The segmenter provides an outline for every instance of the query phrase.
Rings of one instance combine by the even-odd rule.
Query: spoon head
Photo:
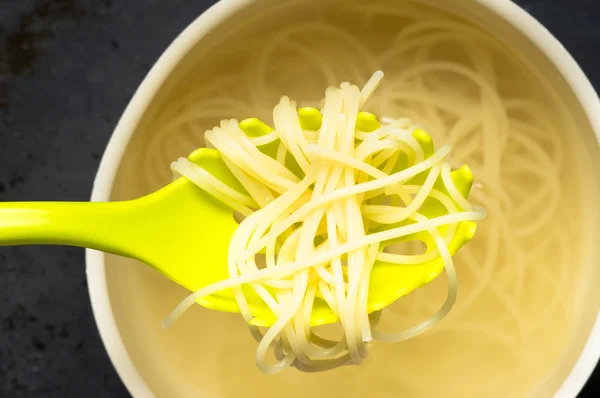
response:
[[[168,264],[168,269],[163,271],[172,279],[190,290],[196,290],[230,276],[227,270],[227,245],[237,225],[234,221],[233,210],[220,203],[187,180],[180,178],[171,185],[175,188],[171,197],[190,202],[176,204],[190,213],[194,208],[199,216],[195,241],[189,245],[191,252],[177,258],[188,259],[185,263],[177,267],[166,257],[163,264]],[[444,268],[442,260],[437,256],[433,260],[418,264],[394,264],[377,261],[371,271],[368,304],[368,313],[378,311],[404,295],[428,283],[441,274]],[[248,194],[243,187],[229,170],[218,152],[214,149],[200,148],[187,158],[238,192]],[[270,326],[277,320],[268,307],[250,287],[242,286],[251,310],[255,317],[252,323],[259,326]],[[231,289],[198,299],[198,303],[206,308],[229,312],[240,312]],[[476,225],[472,222],[460,222],[453,239],[448,246],[450,253],[454,254],[475,235]],[[316,296],[310,324],[315,326],[336,322],[337,318],[322,298]],[[451,177],[462,196],[467,198],[473,183],[473,176],[467,165],[451,172]],[[298,112],[301,125],[304,129],[316,131],[321,127],[322,115],[316,108],[300,108]],[[250,137],[259,137],[269,134],[274,129],[253,117],[239,123],[240,128]],[[380,127],[377,116],[361,111],[357,121],[357,130],[371,132]],[[447,210],[434,199],[428,198],[418,212],[429,218],[447,214]],[[430,136],[422,130],[417,129],[411,134],[421,146],[426,157],[433,155],[433,142]],[[428,233],[422,232],[403,237],[401,241],[420,241],[425,243],[428,253],[436,249]],[[275,158],[277,147],[275,143],[259,146],[263,153]],[[287,165],[294,174],[302,174],[296,163]],[[426,172],[413,178],[415,184],[424,182]],[[439,177],[434,188],[446,191]],[[400,161],[395,172],[407,166]],[[386,225],[389,229],[406,224]],[[439,233],[444,233],[446,227],[438,227]],[[390,240],[387,245],[399,242]],[[190,240],[181,233],[182,239]],[[187,245],[178,244],[179,248]]]

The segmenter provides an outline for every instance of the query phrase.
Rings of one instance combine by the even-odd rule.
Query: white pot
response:
[[[114,186],[126,168],[123,156],[136,130],[143,128],[157,96],[168,95],[168,82],[183,76],[209,44],[204,42],[209,34],[220,28],[231,17],[245,8],[257,10],[257,3],[267,3],[271,0],[222,0],[197,19],[172,43],[149,73],[132,99],[112,136],[102,160],[94,186],[92,201],[103,201],[118,199],[135,194],[121,193],[121,197],[115,197]],[[499,34],[515,48],[529,52],[536,51],[540,63],[548,64],[564,81],[560,81],[576,100],[572,105],[600,139],[600,101],[590,83],[574,60],[560,43],[541,25],[527,13],[508,0],[429,0],[444,7],[457,11],[468,19],[480,22],[495,34]],[[123,298],[111,290],[111,282],[107,275],[107,258],[111,267],[118,267],[119,259],[88,249],[86,258],[88,284],[95,317],[103,342],[118,373],[133,396],[138,397],[152,397],[160,394],[151,385],[149,378],[162,378],[162,385],[168,384],[174,370],[165,362],[159,372],[140,372],[141,358],[138,354],[145,349],[152,350],[152,346],[144,347],[141,341],[139,347],[124,342],[132,340],[123,337],[130,331],[119,327],[115,311],[126,311],[119,316],[137,317],[134,304],[121,305]],[[591,320],[583,334],[588,336],[586,344],[579,347],[578,359],[567,378],[556,384],[562,384],[555,397],[575,397],[589,377],[600,356],[600,316],[596,313],[590,316],[596,320],[590,331]],[[165,308],[156,309],[156,320],[166,315]],[[206,391],[198,391],[198,396],[218,396]],[[145,328],[148,320],[142,317],[139,321]],[[149,289],[148,294],[163,294]]]

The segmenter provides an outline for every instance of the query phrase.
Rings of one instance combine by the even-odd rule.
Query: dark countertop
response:
[[[178,33],[215,1],[208,0],[0,0],[0,200],[88,200],[100,156],[114,127],[131,96],[151,66]],[[83,249],[32,246],[24,247],[0,248],[0,397],[124,397],[129,396],[112,366],[100,340],[91,311],[85,277]],[[520,0],[520,4],[547,26],[569,49],[596,87],[600,87],[600,2],[593,0]],[[600,375],[598,369],[584,396],[591,396],[591,384],[600,388]]]

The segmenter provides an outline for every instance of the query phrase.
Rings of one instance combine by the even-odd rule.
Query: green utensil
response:
[[[156,192],[135,200],[103,203],[89,202],[32,202],[0,203],[0,245],[21,245],[44,244],[85,247],[136,259],[148,264],[179,284],[192,291],[229,277],[227,269],[227,252],[229,241],[237,226],[232,210],[186,179],[180,178]],[[422,264],[400,265],[377,262],[372,270],[368,303],[369,313],[378,310],[390,304],[403,295],[429,282],[443,271],[443,263],[439,259]],[[201,147],[187,158],[202,167],[233,188],[245,192],[225,165],[217,151]],[[229,312],[240,312],[231,291],[227,290],[197,300],[199,304],[210,309]],[[275,321],[270,309],[248,288],[249,306],[255,315],[254,324],[268,326]],[[474,236],[476,225],[472,222],[462,222],[448,250],[453,254]],[[466,198],[474,181],[470,170],[465,166],[452,172],[452,178],[461,194]],[[335,322],[337,318],[324,302],[317,298],[310,323],[317,325]],[[316,108],[303,108],[298,111],[302,127],[316,131],[321,125],[321,115]],[[242,121],[239,126],[249,137],[269,133],[273,129],[255,118]],[[372,131],[380,126],[376,116],[361,111],[356,127],[363,131]],[[431,138],[420,129],[412,133],[428,155],[434,152]],[[428,217],[434,217],[445,213],[432,201],[427,201],[420,212]],[[427,241],[429,234],[421,233],[410,237]],[[265,153],[272,150],[266,145]]]

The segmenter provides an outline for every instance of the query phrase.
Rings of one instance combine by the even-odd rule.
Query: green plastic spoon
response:
[[[232,210],[186,179],[180,178],[156,192],[135,200],[103,203],[89,202],[28,202],[0,203],[0,246],[43,244],[85,247],[136,259],[148,264],[187,289],[194,291],[212,283],[228,278],[227,263],[227,252],[229,241],[237,226]],[[403,265],[376,263],[371,274],[368,307],[369,312],[377,311],[438,276],[444,270],[440,259],[421,264]],[[213,149],[199,148],[187,158],[202,167],[233,188],[245,192],[227,168],[218,153]],[[229,312],[240,312],[231,290],[226,290],[197,300],[199,304],[210,309]],[[252,324],[270,326],[275,319],[271,311],[250,288],[244,287],[252,312],[256,317]],[[449,248],[452,255],[473,237],[476,227],[474,222],[462,222]],[[323,300],[316,298],[311,323],[317,325],[335,322],[337,318]],[[466,198],[471,189],[473,178],[468,166],[452,171],[452,178],[461,194]],[[298,111],[302,127],[317,131],[321,123],[321,115],[316,108],[303,108]],[[248,136],[256,136],[270,132],[272,128],[255,118],[242,121],[239,125]],[[373,114],[360,112],[357,124],[359,130],[370,132],[381,126]],[[420,129],[413,134],[428,157],[434,152],[431,138]],[[444,214],[444,210],[432,200],[428,200],[420,211],[428,218]],[[404,239],[429,241],[428,234],[419,233]],[[267,145],[260,148],[268,154],[274,150]],[[437,188],[444,189],[439,180]]]

